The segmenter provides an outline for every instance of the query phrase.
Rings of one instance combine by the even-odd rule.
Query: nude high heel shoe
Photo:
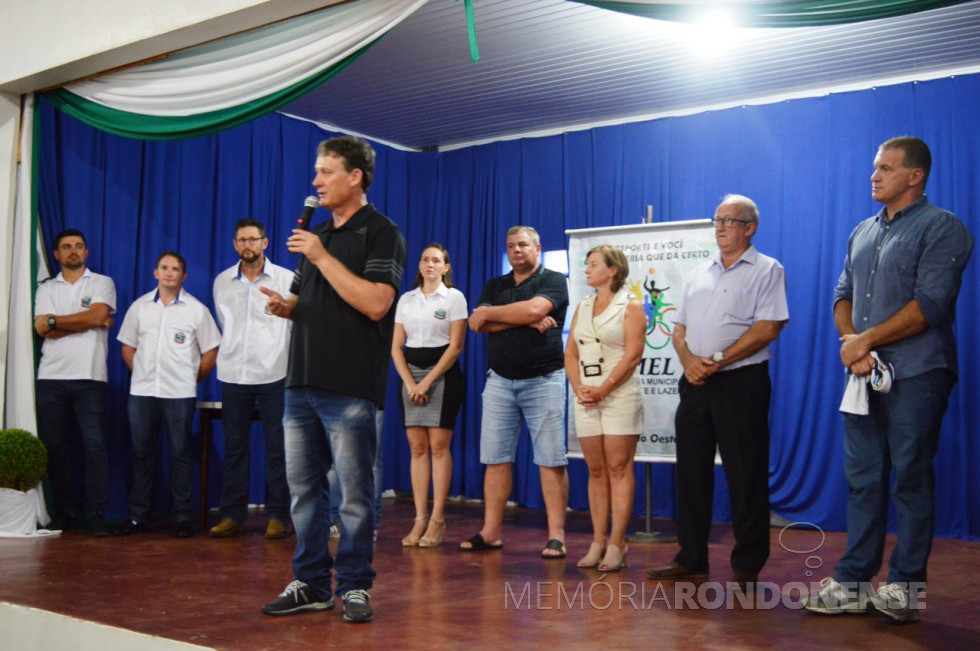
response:
[[[601,562],[604,550],[600,544],[593,541],[590,545],[589,549],[586,555],[577,562],[577,567],[586,568],[596,567]]]
[[[439,535],[436,538],[424,536],[418,540],[418,547],[423,548],[432,548],[440,545],[444,537],[446,528],[444,520],[437,520],[433,518],[431,522],[441,527],[439,531]]]
[[[420,536],[412,536],[410,532],[410,534],[402,539],[402,547],[417,547],[419,544]],[[414,518],[414,522],[426,520],[429,516],[422,516]],[[414,530],[414,524],[413,527]]]
[[[606,550],[606,554],[597,568],[600,572],[608,572],[617,571],[628,566],[627,558],[628,550],[625,546],[621,553],[617,545],[609,544]]]

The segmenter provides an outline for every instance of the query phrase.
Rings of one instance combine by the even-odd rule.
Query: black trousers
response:
[[[731,554],[731,565],[734,570],[758,574],[769,557],[769,488],[768,484],[769,440],[768,418],[771,394],[768,361],[711,375],[703,386],[694,386],[682,377],[679,383],[680,404],[675,414],[678,542],[681,548],[675,560],[691,570],[708,570],[708,541],[711,524],[714,487],[714,461],[716,445],[720,454],[729,489],[733,529],[736,542]]]

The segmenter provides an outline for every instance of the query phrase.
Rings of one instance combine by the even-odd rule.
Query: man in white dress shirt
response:
[[[263,253],[269,244],[264,223],[252,218],[244,218],[236,224],[233,245],[240,258],[238,262],[217,276],[213,284],[215,312],[223,333],[217,359],[217,373],[222,385],[222,418],[225,436],[225,454],[223,463],[220,522],[210,529],[211,537],[231,537],[243,532],[248,503],[249,449],[253,408],[258,404],[264,441],[266,486],[265,502],[268,520],[265,536],[271,540],[288,536],[289,508],[289,491],[286,477],[283,421],[285,381],[292,321],[272,315],[267,310],[268,296],[258,290],[265,286],[288,297],[293,273],[269,261]]]
[[[49,477],[56,517],[49,528],[69,530],[78,524],[72,477],[72,419],[77,420],[84,447],[84,503],[85,525],[92,536],[102,537],[108,534],[104,519],[107,496],[108,468],[105,434],[108,328],[111,324],[116,301],[115,285],[111,278],[92,272],[85,265],[89,253],[83,232],[68,228],[55,239],[54,256],[61,268],[60,274],[38,285],[35,298],[35,331],[44,338],[38,372],[37,393],[38,434],[48,451]]]
[[[193,537],[191,496],[193,475],[189,440],[197,393],[196,385],[214,369],[221,335],[207,307],[181,288],[187,277],[185,260],[178,252],[166,251],[158,258],[154,275],[158,282],[158,288],[136,299],[127,312],[117,338],[122,344],[122,357],[132,372],[128,409],[133,451],[133,480],[130,495],[130,518],[117,532],[126,535],[140,532],[145,529],[150,510],[158,436],[161,423],[165,426],[169,441],[172,506],[176,537],[182,538]]]

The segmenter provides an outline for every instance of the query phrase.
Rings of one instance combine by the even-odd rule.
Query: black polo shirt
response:
[[[515,327],[499,332],[489,334],[486,347],[489,365],[492,370],[503,377],[514,380],[538,377],[564,367],[562,333],[568,302],[567,280],[562,274],[546,269],[542,264],[534,274],[517,286],[514,281],[513,271],[506,275],[489,280],[484,286],[478,305],[499,306],[528,300],[541,295],[555,306],[549,314],[557,322],[557,326],[542,333],[528,326]]]
[[[293,313],[293,323],[286,387],[293,388],[308,386],[373,401],[384,407],[394,319],[394,302],[386,315],[378,321],[373,321],[343,300],[315,266],[304,256],[296,270],[291,290],[298,298]],[[368,204],[356,212],[342,227],[335,228],[332,220],[313,228],[326,249],[356,275],[369,281],[390,284],[398,291],[406,258],[406,241],[397,225]]]

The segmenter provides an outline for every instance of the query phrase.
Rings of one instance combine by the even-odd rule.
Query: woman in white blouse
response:
[[[468,313],[466,300],[463,294],[452,286],[448,251],[440,244],[432,243],[423,250],[414,289],[401,296],[396,307],[392,359],[401,380],[399,395],[411,454],[410,470],[416,513],[413,529],[402,541],[403,546],[437,547],[445,536],[444,508],[448,496],[452,467],[449,445],[456,419],[464,398],[465,384],[458,360],[463,347]],[[431,517],[427,513],[430,475],[433,487],[433,503]]]

